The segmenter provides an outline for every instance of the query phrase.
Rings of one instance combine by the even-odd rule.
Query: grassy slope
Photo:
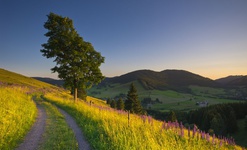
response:
[[[34,103],[31,99],[31,96],[30,96],[25,93],[29,90],[27,88],[19,87],[0,87],[0,141],[0,149],[12,149],[17,146],[20,141],[24,137],[31,127],[35,120],[36,114],[37,114],[37,110]]]
[[[183,134],[181,134],[181,128],[178,128],[170,126],[167,130],[168,124],[164,123],[155,120],[150,117],[138,116],[131,114],[129,124],[128,121],[128,113],[121,111],[117,111],[108,107],[96,104],[92,104],[83,102],[79,102],[75,104],[72,100],[64,98],[64,93],[48,93],[44,96],[46,100],[55,104],[64,109],[73,116],[74,116],[77,122],[83,131],[87,139],[91,145],[93,149],[103,149],[116,150],[114,149],[123,150],[127,149],[140,150],[144,150],[148,149],[153,150],[161,149],[168,150],[177,150],[206,149],[242,149],[237,146],[234,147],[225,143],[218,139],[209,138],[209,142],[205,139],[201,139],[201,134],[197,132],[195,137],[192,137],[192,131],[190,131],[190,136],[188,136],[188,130],[183,128]]]
[[[15,73],[5,70],[0,68],[0,82],[5,83],[9,85],[21,85],[30,87],[35,88],[51,88],[54,87],[52,88],[56,87],[49,84],[36,80],[32,78],[28,77]]]
[[[185,137],[179,136],[179,129],[172,128],[168,130],[161,130],[162,123],[150,118],[151,119],[146,118],[145,121],[140,116],[131,115],[130,125],[128,126],[127,116],[126,113],[116,111],[108,107],[104,107],[105,103],[97,99],[93,99],[89,97],[86,99],[95,103],[89,106],[89,103],[79,102],[76,104],[71,100],[71,96],[61,90],[55,92],[53,89],[53,92],[47,92],[46,97],[49,101],[61,107],[73,115],[85,133],[87,138],[94,149],[162,149],[221,149],[233,149],[233,146],[222,145],[219,139],[213,146],[211,143],[204,140],[198,137],[192,139],[187,137],[188,131],[184,129]],[[43,83],[33,83],[23,78],[16,82],[17,83],[23,86],[25,82],[29,86],[34,86],[40,88],[48,88],[47,86],[43,86]],[[167,95],[173,95],[175,99],[177,97],[176,93],[172,92],[168,92]],[[13,85],[13,79],[9,78],[12,80],[7,82]],[[7,76],[20,76],[18,75],[12,74]],[[3,82],[3,76],[1,76],[0,81]],[[5,80],[10,80],[7,78],[5,74]],[[128,137],[132,137],[130,141]],[[240,149],[238,146],[234,148]],[[126,87],[130,87],[127,84]]]
[[[39,103],[45,107],[48,116],[46,129],[42,140],[43,142],[39,149],[78,149],[78,146],[74,135],[72,131],[68,126],[63,117],[54,106],[49,103],[40,101],[39,96],[38,95],[43,92],[55,91],[58,92],[59,90],[58,88],[49,84],[18,74],[2,69],[0,69],[0,134],[0,149],[12,149],[18,145],[22,141],[26,134],[30,129],[35,120],[37,113],[37,109],[34,102],[33,103],[32,97],[35,96],[35,101]]]

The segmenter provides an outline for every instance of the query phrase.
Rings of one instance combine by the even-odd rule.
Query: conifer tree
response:
[[[124,103],[122,99],[123,98],[119,98],[117,102],[117,109],[119,110],[123,110],[124,108]]]
[[[114,100],[112,100],[110,104],[110,105],[112,108],[116,108],[117,104],[116,106],[116,101]]]
[[[168,114],[168,119],[166,120],[173,122],[175,122],[177,120],[176,115],[174,111],[170,111],[169,116]]]
[[[127,100],[125,102],[125,109],[130,111],[132,113],[138,114],[142,114],[143,112],[143,111],[140,101],[138,99],[137,91],[133,83],[130,86],[130,88],[127,95]]]
[[[111,104],[111,99],[109,97],[107,100],[107,104],[111,105],[109,104]]]

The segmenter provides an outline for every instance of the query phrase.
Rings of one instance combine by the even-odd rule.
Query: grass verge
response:
[[[40,104],[44,106],[47,114],[47,118],[45,132],[43,136],[42,144],[39,146],[39,150],[59,149],[63,149],[70,150],[68,149],[74,150],[78,149],[78,144],[74,134],[71,128],[69,127],[68,126],[63,115],[59,112],[57,108],[51,104],[47,102],[41,101],[39,101]]]
[[[90,144],[91,148],[98,150],[98,149],[117,150],[124,150],[128,149],[135,150],[158,150],[156,149],[165,150],[182,150],[205,149],[241,149],[241,147],[234,145],[229,144],[222,139],[218,139],[214,137],[207,135],[207,139],[205,136],[205,133],[201,131],[195,131],[195,136],[191,136],[192,132],[184,128],[179,125],[174,126],[174,124],[164,123],[156,120],[151,117],[145,116],[130,115],[130,120],[128,124],[128,116],[126,112],[122,111],[118,111],[102,105],[97,105],[84,102],[79,102],[75,103],[71,100],[65,99],[57,93],[49,93],[44,96],[46,100],[53,103],[67,111],[67,112],[74,117],[87,139]]]
[[[35,121],[35,119],[37,115],[37,109],[34,102],[32,100],[31,96],[30,96],[25,93],[29,90],[28,89],[23,87],[0,87],[0,149],[2,150],[15,148],[21,141],[29,130]]]

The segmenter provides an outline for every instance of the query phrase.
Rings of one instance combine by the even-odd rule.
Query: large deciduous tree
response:
[[[67,86],[68,84],[74,92],[74,100],[77,101],[77,88],[84,89],[91,87],[94,84],[98,83],[104,78],[99,67],[100,67],[101,63],[104,63],[104,59],[99,52],[95,51],[95,50],[91,43],[84,41],[82,37],[78,34],[73,25],[73,21],[70,18],[61,16],[53,13],[49,13],[51,14],[47,15],[48,18],[43,27],[49,31],[44,35],[49,38],[47,43],[42,44],[43,49],[40,50],[46,58],[55,58],[54,61],[57,64],[51,70],[58,73],[58,77],[64,80]]]

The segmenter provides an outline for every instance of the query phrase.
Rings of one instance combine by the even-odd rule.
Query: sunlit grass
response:
[[[56,87],[49,84],[36,80],[32,78],[28,77],[15,73],[5,70],[0,68],[0,86],[2,81],[4,84],[13,85],[22,85],[35,88],[54,88]]]
[[[12,149],[17,146],[24,137],[29,130],[33,124],[35,120],[37,114],[37,110],[35,104],[32,100],[31,96],[26,94],[28,90],[27,88],[15,87],[0,87],[0,148],[1,150],[8,149]]]
[[[223,140],[216,139],[210,136],[207,140],[197,131],[195,136],[189,136],[187,129],[173,126],[153,119],[153,118],[145,116],[130,115],[130,119],[128,122],[128,113],[121,111],[117,111],[108,107],[101,105],[92,104],[84,102],[80,102],[74,103],[73,101],[60,98],[58,93],[54,94],[49,94],[45,95],[46,100],[51,102],[61,107],[67,111],[75,118],[93,149],[121,150],[131,149],[132,150],[147,150],[145,149],[154,150],[178,150],[205,149],[241,149],[240,147],[233,145],[229,144]],[[183,134],[180,133],[183,131]],[[189,132],[192,134],[192,131]]]

